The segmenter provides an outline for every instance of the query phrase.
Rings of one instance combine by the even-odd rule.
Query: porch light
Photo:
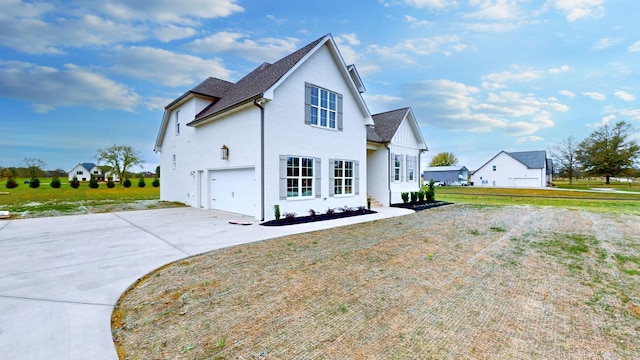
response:
[[[229,148],[225,145],[223,145],[220,150],[221,161],[222,160],[228,160],[229,156]]]

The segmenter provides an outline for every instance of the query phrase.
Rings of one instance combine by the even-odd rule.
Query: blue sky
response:
[[[367,89],[364,98],[373,114],[406,106],[412,106],[430,150],[427,159],[441,152],[453,152],[468,169],[475,170],[500,151],[547,150],[571,135],[581,140],[601,124],[623,120],[640,126],[640,31],[638,25],[640,2],[625,0],[330,0],[320,1],[208,0],[117,0],[103,1],[81,0],[40,1],[0,0],[0,167],[23,166],[24,157],[43,159],[47,169],[70,169],[80,162],[95,162],[96,150],[116,143],[132,145],[141,152],[145,170],[154,170],[160,159],[153,149],[165,105],[209,76],[236,81],[264,61],[272,62],[331,32],[347,64],[355,63]]]

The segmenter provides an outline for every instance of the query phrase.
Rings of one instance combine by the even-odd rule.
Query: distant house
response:
[[[99,166],[93,163],[81,163],[76,165],[72,170],[68,172],[68,178],[70,182],[75,176],[79,181],[90,181],[92,176],[96,178],[99,181],[104,181],[110,178],[114,181],[120,181],[117,175],[111,173],[108,166]]]
[[[539,151],[515,152],[502,151],[488,161],[471,175],[474,186],[511,187],[548,187],[552,181],[552,177],[553,165],[551,159],[547,158],[545,150]]]
[[[447,185],[467,185],[469,177],[469,173],[468,169],[464,166],[437,166],[435,167],[429,167],[425,169],[422,174],[423,179],[425,183],[429,182],[431,178],[432,179],[443,183]]]

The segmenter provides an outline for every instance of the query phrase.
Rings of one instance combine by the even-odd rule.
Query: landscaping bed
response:
[[[294,216],[282,218],[278,220],[273,220],[261,223],[260,225],[267,226],[282,226],[298,224],[337,219],[370,214],[374,214],[377,212],[363,208],[350,211],[337,212],[330,214],[320,214],[305,216]]]
[[[446,205],[451,205],[454,203],[443,201],[435,201],[433,202],[411,203],[412,202],[406,203],[402,203],[392,204],[391,207],[405,208],[417,211],[420,211],[438,207]]]

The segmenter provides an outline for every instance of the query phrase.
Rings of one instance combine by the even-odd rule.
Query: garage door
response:
[[[540,180],[537,178],[514,178],[514,186],[519,187],[540,187]]]
[[[255,216],[256,210],[256,195],[255,168],[244,168],[238,169],[216,170],[210,171],[211,187],[211,208],[246,215]]]

